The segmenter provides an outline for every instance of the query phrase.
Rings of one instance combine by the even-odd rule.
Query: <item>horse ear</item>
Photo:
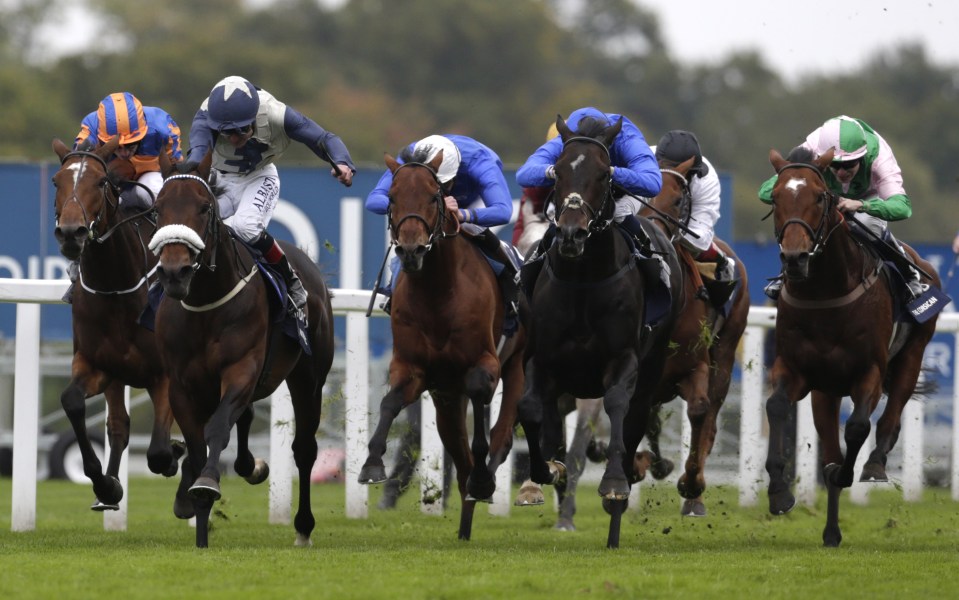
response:
[[[835,148],[831,148],[815,160],[816,165],[821,171],[825,171],[833,160],[835,153]]]
[[[774,168],[777,173],[788,163],[777,150],[771,149],[769,154],[769,158],[770,162]]]
[[[560,134],[563,142],[567,141],[573,135],[566,122],[561,115],[557,114],[557,118],[556,123],[557,130]]]
[[[687,176],[688,172],[693,166],[696,161],[696,156],[693,156],[676,166],[675,170],[685,176]]]
[[[430,166],[434,173],[438,173],[443,159],[443,150],[440,150],[432,160],[427,164]]]
[[[606,128],[600,136],[600,141],[602,141],[607,148],[610,147],[613,141],[620,132],[622,128],[623,117],[621,115],[616,123]]]
[[[105,160],[105,161],[111,157],[119,146],[120,136],[115,136],[94,152],[99,156]]]
[[[61,161],[63,160],[64,156],[70,152],[69,148],[58,138],[54,138],[52,142],[52,147],[53,151],[57,154]]]
[[[391,173],[395,173],[395,171],[401,166],[398,162],[393,156],[388,153],[384,153],[384,157],[385,163]]]
[[[172,174],[175,169],[175,163],[171,159],[167,152],[161,152],[159,155],[159,161],[160,171],[164,179],[168,178]]]
[[[199,174],[205,181],[209,181],[210,174],[211,170],[212,160],[212,149],[208,149],[207,153],[205,155],[198,165],[197,170]]]

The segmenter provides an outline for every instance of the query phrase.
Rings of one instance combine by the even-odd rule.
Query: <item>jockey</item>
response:
[[[833,148],[834,154],[830,167],[823,175],[829,189],[840,197],[836,208],[845,213],[856,213],[857,220],[867,227],[881,240],[888,239],[902,255],[906,256],[904,249],[887,229],[887,222],[907,219],[912,215],[911,202],[904,189],[901,170],[888,143],[864,121],[843,115],[828,120],[820,127],[808,135],[802,146],[819,156]],[[920,282],[919,272],[911,266],[906,275],[909,292],[913,298],[919,297],[928,287]],[[758,194],[761,201],[772,204],[772,190],[778,176],[774,176],[762,184]],[[765,292],[771,299],[777,299],[783,284],[782,273],[766,286]]]
[[[110,93],[99,103],[97,110],[86,115],[81,122],[81,127],[74,141],[73,150],[79,150],[101,146],[119,135],[119,144],[109,161],[127,161],[134,171],[128,180],[136,183],[121,182],[120,204],[144,210],[151,207],[163,183],[159,165],[160,152],[166,152],[173,163],[183,159],[180,147],[180,128],[170,115],[161,108],[143,105],[131,92]],[[71,284],[62,299],[67,303],[72,303],[73,286],[78,276],[78,261],[71,261],[66,270]]]
[[[240,76],[229,76],[218,82],[195,114],[190,131],[189,162],[200,162],[211,148],[216,182],[214,187],[221,216],[238,237],[261,252],[266,262],[278,268],[286,282],[291,302],[290,312],[303,319],[308,294],[283,251],[266,229],[274,211],[280,194],[280,181],[275,162],[294,140],[304,144],[318,156],[336,165],[331,172],[344,186],[351,186],[355,168],[346,146],[338,136],[325,130],[316,123]]]
[[[671,130],[666,133],[652,149],[657,160],[666,168],[673,168],[693,157],[697,160],[687,173],[687,178],[691,202],[688,226],[690,232],[684,231],[680,243],[693,254],[695,260],[701,262],[712,262],[716,264],[715,280],[720,281],[732,281],[736,276],[734,260],[726,255],[714,242],[714,227],[719,217],[721,186],[718,175],[712,165],[702,154],[698,140],[692,132],[681,130]]]
[[[478,141],[462,135],[445,134],[429,136],[402,149],[397,159],[400,164],[421,156],[420,162],[428,163],[442,150],[443,158],[436,175],[443,188],[445,207],[457,215],[465,230],[475,235],[479,246],[488,257],[504,265],[497,276],[507,309],[507,318],[515,316],[516,284],[516,270],[502,243],[489,227],[508,224],[512,216],[512,197],[504,174],[501,160],[494,151]],[[365,207],[375,214],[386,214],[389,204],[389,191],[394,177],[388,169],[367,197]],[[389,303],[383,307],[389,313]]]
[[[170,115],[159,107],[144,106],[134,95],[128,92],[108,94],[99,104],[97,110],[88,114],[81,122],[81,128],[75,139],[74,150],[93,145],[100,146],[119,135],[119,144],[111,160],[116,159],[130,161],[135,169],[135,181],[144,187],[133,185],[121,191],[120,203],[145,209],[151,207],[163,181],[160,171],[159,156],[161,152],[166,152],[173,163],[182,160],[180,145],[180,128]]]
[[[622,117],[622,128],[608,149],[612,165],[611,182],[625,189],[629,195],[617,194],[614,221],[634,237],[643,240],[647,237],[636,215],[642,205],[638,197],[655,197],[662,187],[662,179],[656,159],[639,128],[623,115],[602,112],[595,108],[587,107],[574,110],[565,122],[572,132],[580,129],[581,121],[592,119],[612,126]],[[516,174],[517,183],[523,188],[553,186],[555,179],[554,164],[562,152],[564,144],[560,136],[548,140],[534,152]],[[552,243],[556,225],[551,225],[535,252],[524,265],[523,285],[529,295],[532,291],[546,252]]]

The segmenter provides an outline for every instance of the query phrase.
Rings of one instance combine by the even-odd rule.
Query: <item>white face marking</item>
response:
[[[800,189],[806,185],[806,181],[804,179],[796,178],[791,178],[787,183],[785,187],[793,193],[794,197],[798,197]]]
[[[577,167],[581,164],[582,164],[585,159],[585,155],[581,154],[578,157],[571,162],[571,168],[575,171]]]
[[[67,167],[67,170],[72,171],[73,175],[73,183],[75,188],[79,178],[81,167],[81,162],[76,162],[78,163],[74,163]]]

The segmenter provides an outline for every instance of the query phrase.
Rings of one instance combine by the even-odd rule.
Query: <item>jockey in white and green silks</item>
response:
[[[908,219],[912,214],[911,202],[903,186],[902,173],[890,146],[878,133],[862,120],[843,115],[828,120],[808,136],[802,146],[819,156],[834,148],[834,156],[830,167],[822,174],[830,190],[840,197],[837,206],[842,212],[857,213],[857,219],[882,239],[886,235],[887,222]],[[913,297],[919,296],[924,290],[917,270],[910,268],[908,286]],[[771,193],[778,176],[774,176],[762,184],[758,193],[759,199],[769,205],[772,201]],[[778,296],[783,283],[780,275],[766,287],[766,294],[775,300]],[[888,237],[904,255],[903,247],[889,233]]]

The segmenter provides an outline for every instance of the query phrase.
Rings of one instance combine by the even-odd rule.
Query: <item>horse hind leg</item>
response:
[[[598,399],[577,400],[577,422],[572,441],[566,455],[567,475],[566,486],[559,507],[559,515],[555,528],[562,531],[575,531],[574,517],[576,512],[576,501],[575,497],[579,479],[582,475],[585,468],[587,448],[592,439],[596,426],[601,403]]]
[[[492,368],[498,374],[499,364],[497,359],[494,364],[482,364],[471,369],[466,375],[466,392],[472,403],[474,428],[471,448],[472,458],[472,466],[467,483],[468,498],[484,502],[491,502],[495,487],[495,481],[487,463],[490,447],[486,432],[487,408],[494,394],[497,379]]]
[[[655,407],[651,412],[646,435],[649,451],[637,453],[637,458],[642,463],[649,463],[645,466],[656,480],[663,480],[672,473],[675,468],[673,461],[663,456],[660,447],[660,437],[662,430],[662,404]]]
[[[254,457],[249,448],[249,436],[254,418],[254,407],[250,404],[241,414],[236,423],[237,439],[237,456],[234,462],[234,471],[252,485],[257,485],[266,480],[269,474],[269,464],[263,459]]]
[[[691,443],[685,463],[685,468],[677,483],[677,488],[681,496],[685,499],[681,511],[682,516],[706,516],[706,508],[701,497],[706,486],[704,472],[704,468],[706,457],[711,449],[715,434],[715,408],[711,405],[708,393],[708,364],[703,362],[692,376],[681,384],[680,389],[681,395],[686,398],[687,414],[691,427]]]
[[[147,451],[147,465],[151,472],[168,477],[176,475],[179,468],[179,461],[185,453],[185,445],[178,441],[171,441],[170,433],[174,420],[169,402],[168,393],[169,380],[164,377],[159,384],[152,386],[148,391],[154,406],[154,424],[150,444]]]

